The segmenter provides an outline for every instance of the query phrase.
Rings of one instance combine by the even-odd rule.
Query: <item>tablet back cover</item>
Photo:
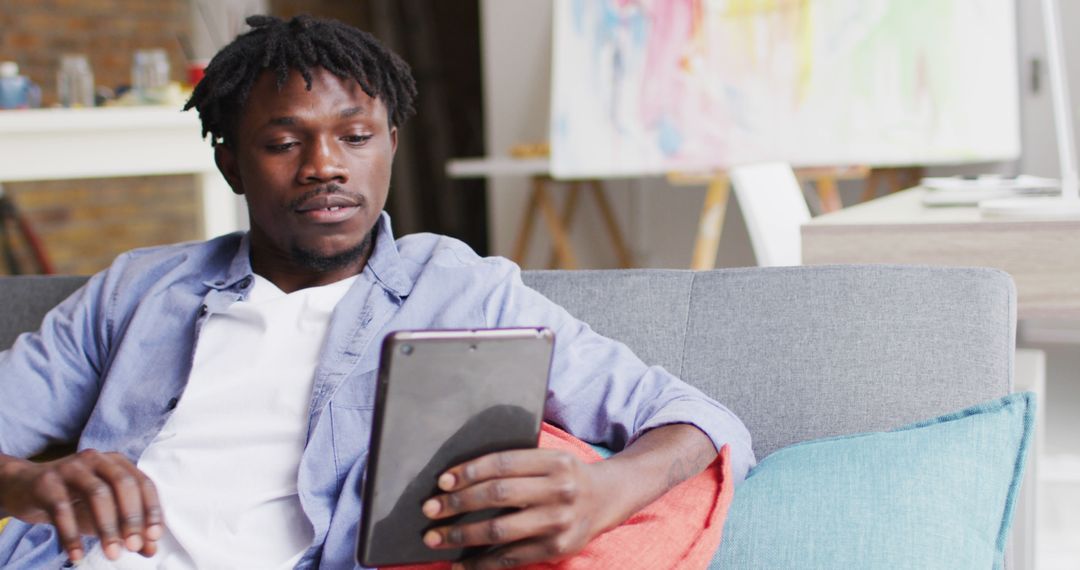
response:
[[[364,509],[358,541],[358,561],[365,567],[459,559],[474,554],[466,549],[431,549],[422,543],[423,533],[436,526],[487,519],[499,513],[493,510],[433,521],[421,512],[422,503],[438,493],[437,477],[451,467],[492,452],[537,446],[555,337],[548,329],[506,329],[469,331],[428,331],[393,333],[383,343],[368,469],[363,491]]]

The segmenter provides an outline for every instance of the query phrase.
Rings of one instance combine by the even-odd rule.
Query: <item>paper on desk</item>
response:
[[[1009,177],[998,175],[983,175],[974,178],[966,177],[933,177],[923,178],[920,182],[921,186],[930,190],[1011,190],[1015,191],[1059,189],[1060,184],[1059,180],[1028,175],[1020,175],[1016,177]]]
[[[980,201],[993,199],[1010,198],[1022,196],[1051,196],[1060,195],[1060,184],[1058,180],[1027,175],[1022,175],[1015,177],[1007,177],[999,175],[985,175],[974,178],[966,177],[934,177],[921,179],[920,185],[928,190],[922,197],[922,204],[929,207],[968,206],[977,206]]]

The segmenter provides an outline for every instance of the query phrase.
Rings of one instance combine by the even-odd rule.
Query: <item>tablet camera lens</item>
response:
[[[401,346],[401,353],[405,355],[410,355],[413,351],[413,346],[411,345],[406,344]]]

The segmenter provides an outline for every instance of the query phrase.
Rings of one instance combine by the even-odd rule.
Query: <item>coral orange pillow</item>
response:
[[[534,569],[639,568],[705,568],[719,546],[726,515],[733,496],[728,459],[729,448],[724,445],[717,458],[705,471],[679,485],[619,526],[597,537],[581,552],[575,556],[557,563],[534,564],[526,567]],[[538,446],[544,448],[565,450],[590,463],[602,460],[601,456],[586,443],[555,427],[544,423]],[[414,570],[442,570],[450,567],[448,562],[394,568]]]

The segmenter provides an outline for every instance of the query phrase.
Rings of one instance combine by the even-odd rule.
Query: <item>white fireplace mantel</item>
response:
[[[211,145],[200,137],[201,127],[195,112],[182,112],[172,107],[118,107],[87,109],[45,109],[0,111],[0,182],[119,177],[153,175],[194,174],[200,187],[202,204],[202,229],[205,237],[212,237],[247,227],[246,210],[242,199],[233,194],[215,166]]]

